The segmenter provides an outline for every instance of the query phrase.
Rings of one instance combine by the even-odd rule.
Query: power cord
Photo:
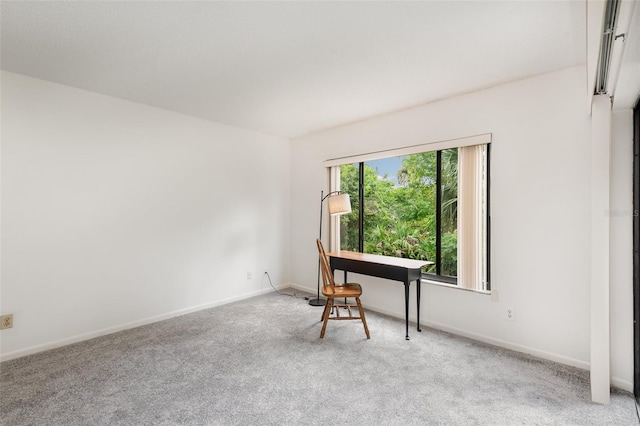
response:
[[[636,411],[636,416],[637,414],[639,425],[640,423],[640,414],[638,405],[639,405],[638,399],[637,399],[634,394],[634,403]]]
[[[263,277],[266,275],[269,281],[269,283],[275,292],[280,295],[285,296],[293,297],[298,298],[302,298],[302,296],[300,296],[295,293],[292,294],[286,293],[281,292],[275,288],[275,287],[272,283],[270,276],[267,271],[265,271]],[[304,297],[306,301],[308,298],[308,297]]]

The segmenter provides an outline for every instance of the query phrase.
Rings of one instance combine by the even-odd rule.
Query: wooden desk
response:
[[[422,274],[421,268],[434,263],[432,262],[378,255],[347,251],[341,250],[341,251],[327,253],[330,263],[332,274],[336,270],[340,270],[344,271],[344,281],[347,282],[347,272],[350,272],[403,282],[405,287],[405,304],[406,340],[409,340],[408,328],[409,322],[409,289],[411,281],[416,280],[417,310],[417,331],[421,331],[419,322],[420,310],[420,297],[421,289],[420,282]]]

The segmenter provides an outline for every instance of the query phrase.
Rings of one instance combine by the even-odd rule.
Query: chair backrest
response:
[[[323,293],[331,294],[335,294],[335,284],[332,272],[325,252],[322,243],[320,239],[316,240],[318,248],[322,272],[323,286]]]

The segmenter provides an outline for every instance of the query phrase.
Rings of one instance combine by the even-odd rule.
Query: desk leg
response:
[[[406,280],[405,285],[405,310],[406,332],[405,340],[409,340],[409,336],[408,332],[409,326],[409,294],[410,282]]]
[[[417,305],[417,331],[421,333],[420,322],[420,313],[421,293],[421,281],[419,278],[416,282]]]
[[[347,279],[347,272],[345,269],[344,274],[344,279],[343,283],[346,284],[348,282]],[[347,304],[347,300],[346,296],[344,301],[345,305]]]
[[[335,276],[335,271],[336,269],[331,266],[331,274],[334,278]],[[331,307],[330,315],[333,315],[334,311],[334,306]],[[346,279],[346,270],[345,272],[345,281]]]

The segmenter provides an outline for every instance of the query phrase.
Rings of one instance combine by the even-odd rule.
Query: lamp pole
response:
[[[319,295],[320,293],[320,259],[318,259],[317,280],[317,297],[309,300],[309,305],[314,306],[324,306],[326,302],[326,299],[321,299]],[[320,214],[319,235],[319,239],[322,240],[322,233],[323,211],[323,204],[326,199],[333,194],[338,194],[342,191],[333,191],[324,196],[324,190],[321,190]]]

